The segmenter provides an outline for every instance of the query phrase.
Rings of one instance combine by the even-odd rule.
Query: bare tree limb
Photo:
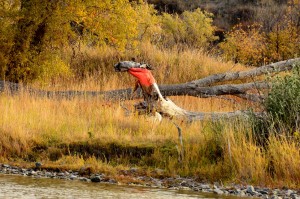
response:
[[[274,63],[264,66],[259,67],[248,71],[234,72],[230,72],[221,74],[217,74],[213,75],[197,80],[188,83],[190,84],[194,84],[198,86],[204,86],[211,85],[215,83],[226,81],[237,80],[253,77],[255,77],[266,74],[279,72],[291,70],[294,66],[295,63],[300,62],[300,58],[294,58],[296,59],[291,59]]]
[[[249,111],[240,111],[220,113],[216,112],[211,113],[199,112],[194,112],[188,111],[179,107],[169,99],[159,101],[159,106],[158,110],[162,112],[164,115],[168,115],[169,117],[173,117],[190,121],[214,120],[218,120],[224,118],[229,118],[241,116],[243,117],[247,117],[250,113]],[[252,113],[258,115],[261,113]]]
[[[246,100],[256,102],[262,102],[265,98],[265,96],[255,94],[251,94],[247,93],[249,94],[235,94],[235,96],[239,97]]]
[[[199,87],[196,85],[191,84],[187,84],[177,85],[176,87],[172,86],[171,87],[167,86],[161,86],[160,89],[162,94],[168,96],[177,96],[186,95],[204,98],[213,96],[218,95],[228,95],[245,94],[245,92],[249,90],[258,88],[259,89],[267,89],[271,86],[266,82],[258,82],[256,83],[234,84],[230,84],[220,85],[208,87]]]
[[[256,82],[244,84],[228,84],[216,86],[210,86],[214,84],[225,81],[238,80],[247,78],[251,78],[265,74],[280,72],[284,71],[291,70],[297,62],[300,62],[300,58],[292,59],[271,64],[253,69],[248,71],[235,72],[231,72],[219,74],[212,75],[201,79],[181,84],[163,85],[159,86],[161,93],[166,96],[183,95],[187,95],[199,97],[207,97],[219,95],[226,95],[230,94],[245,98],[248,97],[248,99],[252,95],[246,95],[246,91],[253,89],[266,89],[270,86],[266,83],[260,82],[256,83]],[[110,99],[117,98],[115,97],[119,96],[123,99],[128,99],[131,93],[131,89],[125,89],[123,90],[110,91],[104,94],[105,98]],[[258,101],[260,98],[252,96],[251,99]],[[140,91],[138,98],[142,96]]]
[[[225,81],[241,79],[258,76],[260,75],[290,70],[293,68],[295,63],[300,62],[300,58],[296,58],[284,61],[283,61],[260,67],[248,71],[236,72],[231,72],[213,75],[197,80],[181,84],[165,85],[160,85],[159,88],[162,94],[166,96],[183,95],[187,95],[205,98],[206,97],[225,95],[235,95],[244,98],[250,98],[257,101],[259,98],[246,93],[248,91],[254,89],[266,89],[270,86],[265,82],[258,82],[242,84],[229,84],[210,86],[213,84]],[[65,91],[46,91],[24,87],[18,84],[9,82],[0,81],[0,92],[2,92],[6,89],[11,93],[15,93],[26,89],[29,93],[40,96],[51,97],[62,97],[71,98],[76,96],[89,97],[89,96],[96,97],[98,96],[108,100],[117,100],[121,99],[126,100],[130,99],[132,91],[131,88],[108,91],[71,91],[73,90]],[[142,92],[138,91],[135,97],[140,99],[142,96]]]

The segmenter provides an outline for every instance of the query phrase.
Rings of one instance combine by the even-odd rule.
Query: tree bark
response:
[[[213,85],[213,84],[227,81],[238,80],[247,78],[251,78],[265,74],[273,73],[291,70],[295,65],[296,63],[300,63],[300,58],[297,58],[275,63],[260,67],[247,71],[236,72],[217,74],[209,76],[204,78],[181,84],[165,85],[160,85],[159,88],[161,92],[164,96],[179,96],[186,95],[204,98],[225,95],[234,95],[242,98],[255,100],[259,100],[263,98],[262,96],[246,93],[250,90],[270,89],[270,84],[266,82],[256,82],[240,84],[233,84]],[[54,97],[62,97],[71,98],[76,96],[91,97],[102,97],[107,100],[129,100],[131,96],[132,90],[131,88],[122,89],[107,91],[44,91],[35,89],[25,88],[21,88],[26,89],[31,93],[39,96]],[[0,92],[3,91],[5,86],[10,92],[14,93],[19,91],[21,86],[20,85],[8,82],[0,81]],[[141,90],[138,90],[135,96],[136,99],[143,97]]]
[[[221,95],[235,95],[242,98],[246,98],[254,100],[258,100],[264,98],[261,96],[257,96],[245,93],[250,90],[266,89],[271,86],[266,82],[256,82],[241,84],[228,84],[213,86],[214,84],[227,81],[239,80],[248,78],[252,78],[266,74],[276,73],[290,70],[294,67],[296,63],[300,63],[300,58],[295,58],[270,64],[265,66],[258,67],[248,71],[235,72],[231,72],[216,74],[200,79],[185,83],[180,84],[164,85],[159,86],[161,93],[166,96],[177,96],[186,95],[199,97],[203,98]],[[132,90],[129,88],[123,89],[104,92],[101,94],[107,99],[118,99],[129,100]],[[142,96],[141,91],[135,98],[141,98]]]
[[[264,66],[247,71],[219,74],[213,75],[197,80],[181,84],[169,85],[163,85],[159,86],[159,89],[162,94],[166,96],[185,95],[194,96],[204,98],[225,95],[234,95],[248,100],[257,101],[261,101],[264,97],[260,95],[259,90],[270,88],[270,83],[264,81],[239,84],[232,84],[214,85],[212,84],[228,81],[255,77],[260,75],[284,71],[291,70],[297,62],[300,62],[300,58],[296,58]],[[100,97],[109,100],[127,100],[131,98],[132,89],[122,89],[110,91],[46,91],[28,88],[24,87],[19,84],[8,82],[0,81],[0,92],[6,90],[13,94],[17,93],[21,90],[27,90],[30,94],[47,97],[61,97],[70,98],[78,96],[85,97]],[[179,107],[168,98],[158,100],[158,110],[162,113],[169,116],[188,120],[189,121],[210,119],[211,120],[241,116],[245,117],[250,113],[246,111],[241,111],[222,113],[213,113],[193,112],[185,110]],[[136,98],[142,98],[142,93],[140,89],[137,93]],[[246,92],[252,90],[257,90],[259,94],[248,93]],[[258,115],[262,113],[254,113]]]

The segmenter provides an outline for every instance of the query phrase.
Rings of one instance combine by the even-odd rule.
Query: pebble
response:
[[[299,190],[294,190],[285,188],[281,189],[272,189],[260,187],[255,187],[251,185],[246,186],[234,185],[226,187],[215,182],[214,185],[207,183],[200,183],[191,178],[183,178],[179,176],[166,178],[157,178],[145,176],[137,176],[139,169],[137,168],[130,168],[132,169],[122,171],[122,175],[127,175],[134,174],[136,178],[142,182],[141,184],[133,183],[128,183],[135,186],[137,185],[150,187],[167,188],[175,190],[192,190],[198,192],[203,192],[214,193],[220,195],[232,195],[240,197],[251,196],[251,197],[267,199],[300,199]],[[77,180],[87,182],[103,183],[116,184],[120,184],[114,179],[108,177],[103,174],[96,174],[86,175],[86,172],[67,170],[69,171],[59,172],[43,170],[42,163],[37,162],[32,169],[26,169],[8,165],[8,164],[0,164],[0,173],[5,174],[31,176],[35,178],[55,178],[69,180]],[[156,173],[163,173],[163,170],[157,170]]]

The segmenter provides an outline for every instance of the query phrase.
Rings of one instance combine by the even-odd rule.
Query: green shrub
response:
[[[293,71],[291,75],[287,75],[287,76],[276,79],[272,84],[272,88],[264,104],[268,116],[271,120],[271,124],[278,130],[283,130],[289,132],[294,132],[298,129],[299,131],[300,121],[300,65],[298,64]]]
[[[272,83],[272,88],[269,93],[263,104],[265,109],[265,113],[263,116],[259,117],[256,116],[252,117],[253,129],[255,135],[255,139],[259,145],[265,146],[271,133],[277,135],[285,135],[289,137],[297,137],[300,129],[300,63],[294,67],[294,69],[291,74],[281,77],[276,78]]]

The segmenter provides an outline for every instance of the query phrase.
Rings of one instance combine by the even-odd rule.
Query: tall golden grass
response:
[[[300,188],[300,175],[298,167],[300,160],[299,147],[296,141],[275,137],[271,137],[266,149],[258,145],[253,138],[251,125],[246,121],[242,121],[237,119],[214,122],[208,121],[187,123],[165,119],[158,124],[146,117],[133,114],[127,116],[124,109],[119,105],[126,106],[131,111],[135,101],[119,102],[108,102],[98,98],[84,99],[77,97],[73,99],[53,99],[31,96],[25,91],[13,96],[4,93],[0,94],[0,111],[1,115],[0,124],[0,160],[21,162],[40,161],[49,167],[62,167],[76,169],[86,166],[92,167],[94,171],[104,171],[115,175],[118,169],[136,166],[148,169],[160,168],[166,170],[166,175],[172,175],[195,176],[202,180],[214,181],[218,180],[242,183],[253,183],[259,185],[287,185]],[[195,79],[215,73],[230,70],[245,70],[243,66],[236,66],[208,56],[200,51],[177,52],[173,49],[168,52],[155,49],[151,46],[144,46],[143,57],[158,68],[153,73],[160,83],[176,83]],[[79,153],[62,154],[54,160],[50,159],[51,151],[59,151],[61,145],[68,146],[75,143],[90,144],[104,146],[113,143],[126,147],[137,147],[135,148],[149,147],[153,149],[153,153],[149,154],[133,163],[130,156],[126,157],[108,160],[99,159],[91,154],[87,157]],[[97,79],[97,76],[88,76],[82,80],[70,79],[65,83],[60,80],[56,80],[53,87],[42,85],[46,89],[107,90],[127,87],[133,80],[126,74],[117,74],[113,73],[108,75],[106,79]],[[188,110],[208,112],[217,111],[230,111],[244,109],[251,105],[233,98],[228,99],[200,99],[186,96],[172,98],[178,105]],[[173,122],[180,125],[183,135],[185,155],[183,161],[179,164],[176,146],[179,146],[177,130]],[[92,56],[98,57],[101,61],[101,54],[96,53]],[[107,71],[112,71],[112,65],[107,65]],[[44,151],[42,147],[50,149]],[[35,150],[38,146],[41,150]]]
[[[297,143],[283,139],[271,137],[267,150],[258,145],[251,138],[252,134],[251,128],[247,123],[235,120],[231,121],[209,122],[196,122],[189,124],[176,122],[182,127],[184,143],[185,155],[182,164],[178,163],[176,148],[179,144],[177,130],[171,121],[165,119],[161,124],[154,123],[146,117],[134,115],[125,116],[124,111],[117,103],[109,103],[96,99],[85,100],[81,99],[64,100],[48,99],[29,96],[25,93],[17,96],[8,96],[4,93],[0,97],[0,110],[2,117],[0,121],[0,128],[1,136],[0,140],[1,152],[1,157],[10,160],[26,160],[35,146],[46,146],[53,149],[62,144],[68,145],[74,143],[99,143],[103,145],[113,143],[125,146],[133,146],[137,147],[149,146],[155,148],[155,152],[144,162],[139,162],[136,166],[146,167],[150,161],[149,168],[160,168],[165,169],[171,175],[197,176],[201,179],[210,180],[225,180],[263,185],[274,185],[278,182],[287,185],[299,187],[300,174],[298,168],[300,157]],[[116,168],[127,168],[134,165],[130,162],[130,158],[117,164],[98,160],[94,157],[84,158],[79,154],[65,154],[55,161],[51,161],[48,153],[42,152],[36,155],[36,160],[48,164],[50,168],[54,166],[75,169],[89,165],[96,171],[98,170],[116,173]],[[213,104],[211,108],[223,110],[219,103]],[[199,109],[204,108],[199,104]]]
[[[210,75],[223,72],[247,70],[248,68],[240,64],[235,64],[231,62],[225,62],[220,58],[213,57],[203,50],[199,49],[187,49],[183,50],[176,47],[169,49],[162,49],[146,42],[143,42],[139,47],[138,52],[130,52],[125,55],[121,55],[115,49],[108,47],[99,47],[95,48],[85,47],[81,47],[81,51],[76,53],[76,55],[71,62],[71,68],[75,71],[75,75],[63,78],[59,78],[55,79],[51,82],[35,82],[34,86],[46,88],[53,90],[54,89],[98,90],[108,90],[126,87],[134,82],[132,77],[123,73],[118,73],[114,72],[113,65],[120,61],[129,60],[135,58],[137,62],[146,62],[152,65],[154,69],[152,72],[158,84],[165,84],[182,83],[198,79]]]

